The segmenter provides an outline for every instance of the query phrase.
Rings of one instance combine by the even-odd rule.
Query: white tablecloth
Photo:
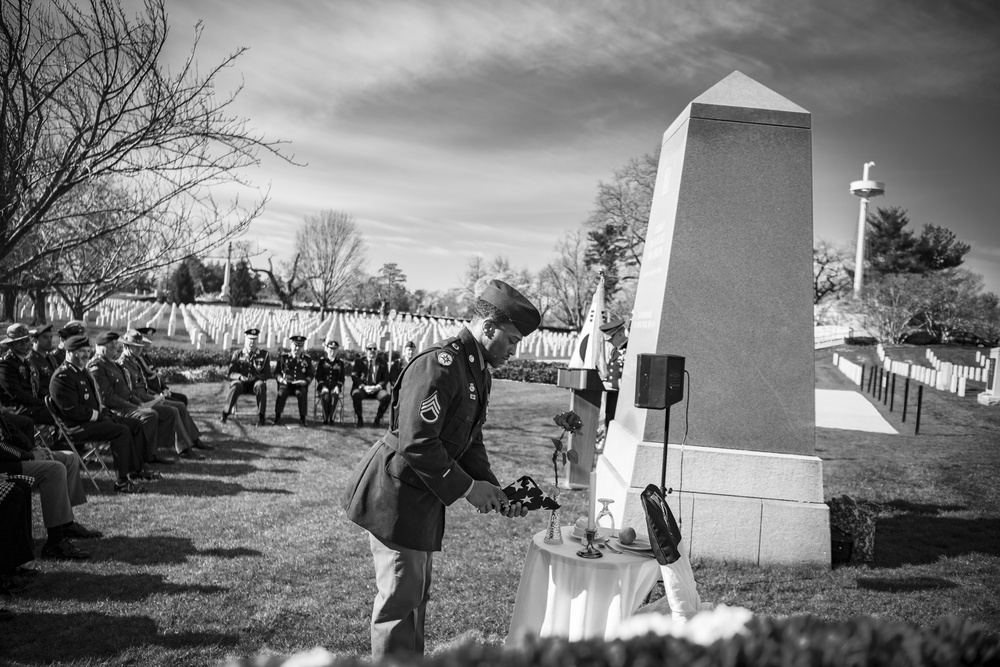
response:
[[[534,637],[561,636],[573,641],[596,637],[603,638],[612,634],[621,622],[631,616],[659,578],[660,569],[656,559],[626,553],[620,555],[603,548],[604,557],[599,559],[583,559],[575,554],[583,547],[578,539],[571,537],[572,527],[563,526],[564,544],[550,545],[543,542],[545,530],[535,534],[529,546],[515,602],[507,645],[518,645],[529,635]]]

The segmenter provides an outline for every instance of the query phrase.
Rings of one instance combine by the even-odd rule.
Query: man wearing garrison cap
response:
[[[509,504],[489,464],[482,434],[491,386],[489,367],[498,368],[510,358],[520,340],[538,327],[541,318],[537,310],[519,291],[495,279],[477,300],[473,320],[455,336],[435,344],[417,354],[402,371],[393,389],[390,429],[372,447],[359,465],[343,501],[349,519],[367,530],[376,570],[377,593],[371,623],[372,657],[424,652],[424,620],[430,585],[433,552],[441,550],[446,507],[464,498],[484,514],[495,510],[510,518],[526,514],[520,503]]]

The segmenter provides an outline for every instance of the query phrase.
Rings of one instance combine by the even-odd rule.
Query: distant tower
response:
[[[866,162],[863,169],[863,180],[855,181],[850,184],[851,193],[861,198],[858,227],[858,234],[854,282],[854,295],[856,299],[860,297],[863,285],[864,254],[866,223],[869,199],[884,194],[885,190],[885,183],[869,180],[869,168],[875,166],[875,162]]]

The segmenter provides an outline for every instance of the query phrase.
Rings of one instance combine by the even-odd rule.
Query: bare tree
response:
[[[352,216],[345,212],[326,210],[314,215],[306,216],[303,227],[296,234],[296,252],[301,258],[303,278],[314,300],[323,314],[337,303],[346,294],[353,283],[362,278],[367,261],[367,245]]]
[[[243,178],[243,169],[258,164],[262,152],[284,159],[278,142],[268,141],[248,128],[246,119],[231,114],[230,107],[239,89],[227,96],[216,95],[216,77],[243,53],[242,48],[216,65],[199,71],[194,58],[202,29],[196,27],[192,49],[174,73],[161,64],[168,27],[164,0],[144,0],[141,13],[129,18],[118,0],[50,1],[2,0],[0,31],[0,283],[21,281],[38,265],[50,260],[66,261],[66,253],[140,230],[146,235],[140,240],[160,252],[143,260],[143,271],[165,266],[189,254],[202,254],[242,232],[263,207],[267,195]],[[102,188],[113,188],[118,195],[112,199],[92,196]],[[250,190],[249,205],[234,193]],[[215,199],[225,191],[232,198]]]
[[[848,267],[850,262],[849,253],[845,250],[838,248],[823,240],[819,240],[814,247],[813,251],[814,265],[814,304],[818,304],[822,301],[834,298],[851,288],[852,280]]]
[[[899,343],[908,335],[919,329],[914,319],[921,313],[922,307],[920,295],[922,286],[920,274],[889,274],[867,286],[861,301],[860,309],[866,316],[866,324],[882,343]]]
[[[267,257],[268,269],[254,268],[255,272],[266,275],[275,294],[281,303],[283,310],[293,310],[295,296],[307,286],[302,279],[300,273],[300,264],[301,254],[297,252],[291,263],[282,262],[276,272],[271,257]]]
[[[540,271],[538,278],[540,290],[544,295],[549,307],[549,312],[559,325],[576,329],[581,327],[587,315],[593,295],[596,273],[586,266],[585,257],[587,236],[581,228],[569,232],[557,243],[555,259]]]
[[[455,316],[469,316],[474,305],[476,297],[482,293],[491,280],[498,279],[503,281],[515,288],[534,303],[538,304],[540,300],[537,286],[530,272],[526,268],[518,269],[514,268],[507,257],[501,255],[495,257],[488,264],[482,256],[474,255],[468,261],[466,272],[462,279],[463,290],[462,295],[466,312]]]

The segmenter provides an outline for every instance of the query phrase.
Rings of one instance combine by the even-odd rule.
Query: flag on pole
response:
[[[575,369],[598,369],[598,360],[603,350],[603,339],[599,327],[603,324],[604,318],[605,293],[604,288],[604,277],[602,272],[593,297],[590,309],[582,327],[568,367]]]

